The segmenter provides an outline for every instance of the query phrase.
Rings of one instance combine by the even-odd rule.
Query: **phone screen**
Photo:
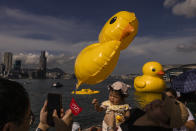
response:
[[[55,108],[57,111],[57,113],[60,118],[60,111],[62,107],[62,98],[61,94],[59,94],[49,93],[47,97],[48,102],[47,107],[48,114],[47,119],[47,121],[48,125],[53,126],[54,126],[54,123],[52,115]]]

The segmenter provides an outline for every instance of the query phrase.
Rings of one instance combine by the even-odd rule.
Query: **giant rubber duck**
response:
[[[115,67],[117,63],[120,53],[120,51],[128,47],[128,46],[134,38],[136,35],[138,31],[138,21],[134,13],[132,12],[124,11],[120,11],[110,18],[106,23],[102,29],[99,35],[99,42],[97,43],[92,44],[83,49],[77,57],[75,63],[75,74],[78,81],[76,88],[77,88],[83,83],[92,85],[95,84],[99,83],[106,79],[111,73]]]
[[[161,100],[162,96],[161,98],[161,93],[149,92],[136,92],[138,91],[134,92],[134,97],[136,101],[137,102],[139,107],[142,108],[146,107],[145,106],[153,101],[158,99]]]
[[[143,71],[143,75],[141,76],[137,76],[134,80],[134,87],[136,91],[141,92],[161,92],[165,89],[166,85],[165,81],[164,81],[162,76],[164,75],[163,68],[161,64],[157,62],[153,61],[149,62],[148,62],[144,64],[142,71]]]

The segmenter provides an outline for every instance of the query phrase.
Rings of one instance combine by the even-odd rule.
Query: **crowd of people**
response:
[[[108,86],[109,92],[108,100],[104,101],[100,105],[97,99],[93,99],[92,103],[96,111],[105,111],[105,115],[102,123],[102,127],[97,127],[89,128],[89,130],[94,131],[156,131],[191,131],[195,131],[195,118],[194,118],[196,111],[195,93],[193,92],[189,94],[183,94],[179,97],[174,90],[170,88],[166,90],[162,94],[162,100],[155,100],[150,103],[146,105],[144,109],[136,108],[132,108],[125,100],[128,96],[128,89],[130,86],[122,82],[118,81]],[[28,131],[33,123],[34,121],[34,116],[31,110],[31,106],[28,93],[20,83],[1,78],[0,79],[0,104],[1,102],[0,111],[0,131]],[[73,117],[72,112],[69,108],[65,111],[62,109],[59,117],[56,110],[54,110],[53,115],[54,124],[56,131],[71,131],[81,130],[79,124],[80,123],[73,122]],[[48,103],[46,99],[40,112],[40,117],[38,126],[35,131],[47,131],[50,127],[47,123],[47,118],[48,112],[46,107]]]

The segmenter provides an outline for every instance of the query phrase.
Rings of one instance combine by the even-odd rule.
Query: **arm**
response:
[[[189,109],[188,107],[187,110],[189,114],[189,116],[187,122],[186,121],[185,126],[188,130],[192,131],[195,131],[195,127],[196,125],[195,124],[193,115]]]
[[[63,109],[61,109],[61,118],[58,117],[57,112],[55,109],[53,113],[53,118],[55,125],[56,131],[71,131],[72,125],[72,112],[69,108],[65,113]],[[40,121],[38,127],[40,129],[43,131],[47,131],[50,126],[47,123],[47,115],[48,113],[46,108],[47,106],[47,101],[45,101],[44,105],[41,110],[40,115]]]
[[[40,121],[38,127],[40,129],[44,131],[48,131],[46,130],[50,127],[49,126],[47,123],[47,115],[48,113],[46,108],[47,106],[47,102],[46,100],[40,112]]]
[[[130,115],[130,110],[127,110],[125,113],[125,118],[124,116],[125,120],[125,121],[129,119]]]
[[[96,111],[101,112],[105,109],[101,107],[98,102],[97,99],[93,99],[92,104],[93,104]]]
[[[64,113],[63,109],[62,111],[61,109],[61,118],[58,117],[56,109],[53,113],[53,115],[55,126],[56,131],[70,131],[72,130],[72,126],[73,120],[72,113],[71,109],[69,109]]]

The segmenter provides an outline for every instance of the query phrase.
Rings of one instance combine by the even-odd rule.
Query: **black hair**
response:
[[[0,130],[2,130],[2,129],[7,122],[13,122],[18,125],[20,125],[24,120],[25,114],[26,114],[30,103],[29,102],[29,98],[28,94],[22,85],[17,82],[8,80],[6,79],[0,78]]]
[[[165,92],[161,92],[161,98],[163,101],[164,99],[165,101],[166,95],[167,97],[166,92],[170,92],[176,99],[178,99],[177,96],[177,94],[175,90],[171,88],[167,88],[163,91]]]
[[[181,93],[181,95],[179,99],[181,101],[184,103],[187,102],[192,102],[196,103],[196,92],[191,92],[187,93]]]
[[[117,92],[121,97],[123,99],[127,97],[129,96],[125,94],[122,94],[124,93],[120,90],[114,90],[110,85],[109,87],[109,92],[112,91]]]

